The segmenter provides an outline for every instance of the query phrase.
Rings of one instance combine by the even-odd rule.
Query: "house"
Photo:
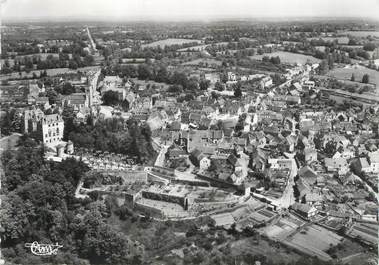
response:
[[[89,107],[89,99],[86,94],[87,93],[73,93],[73,94],[65,96],[62,99],[62,106],[73,106],[75,110],[81,110],[82,108]]]
[[[199,150],[197,149],[196,149],[192,151],[190,155],[191,161],[193,161],[194,165],[199,167],[202,171],[206,170],[210,167],[211,163],[211,160]]]
[[[312,185],[317,182],[317,177],[318,177],[315,171],[312,170],[309,166],[305,166],[305,167],[300,168],[298,172],[299,177],[303,179],[303,181],[310,185]]]
[[[268,161],[269,165],[270,164],[272,169],[287,169],[292,170],[293,166],[297,164],[296,163],[294,159],[280,158],[272,158],[268,159]]]
[[[315,82],[313,81],[308,81],[310,80],[303,82],[302,89],[305,89],[303,90],[308,91],[315,88]]]
[[[43,107],[43,109],[48,109],[50,106],[49,102],[49,98],[47,97],[37,97],[35,102],[37,106],[38,105]]]
[[[368,153],[369,158],[370,162],[370,171],[374,173],[379,173],[379,151],[375,151],[377,152],[372,152]]]
[[[228,81],[234,81],[232,82],[237,81],[237,77],[236,74],[233,73],[233,72],[229,72],[227,73]]]
[[[227,158],[227,160],[226,161],[235,168],[239,166],[238,158],[233,154],[230,154]]]
[[[216,82],[220,82],[220,77],[218,73],[206,73],[204,76],[205,80],[211,81],[210,82],[211,84],[215,84]]]
[[[314,148],[312,147],[308,147],[310,148],[305,148],[304,150],[305,160],[307,163],[311,163],[312,162],[317,161],[317,150]]]
[[[215,150],[217,149],[217,145],[213,143],[209,137],[209,132],[206,130],[190,130],[187,135],[187,150],[190,154],[193,150],[197,149],[201,151],[205,154],[209,154],[210,155],[214,154]]]
[[[42,110],[38,109],[34,109],[32,110],[25,110],[23,114],[23,118],[22,131],[25,133],[29,133],[37,131],[38,122],[44,117],[44,114]]]
[[[307,204],[296,203],[292,205],[291,204],[291,209],[303,217],[307,219],[309,219],[315,216],[317,216],[316,215],[318,211],[316,208]]]
[[[273,81],[271,77],[270,76],[267,76],[263,77],[260,81],[260,86],[263,88],[267,88],[272,86],[273,85]]]
[[[56,144],[63,140],[64,124],[64,122],[62,118],[63,117],[58,114],[51,114],[49,115],[45,115],[45,117],[41,119],[40,124],[42,136],[42,142],[48,145]]]
[[[341,157],[342,158],[325,158],[324,162],[325,166],[329,172],[338,172],[338,174],[345,174],[348,172],[349,168],[349,166],[346,159]]]
[[[366,173],[371,171],[371,168],[369,163],[366,157],[360,157],[354,164],[359,172],[366,172]]]
[[[170,159],[174,159],[179,158],[185,156],[186,156],[186,152],[181,148],[177,146],[173,146],[175,147],[169,149],[168,152],[168,156]]]

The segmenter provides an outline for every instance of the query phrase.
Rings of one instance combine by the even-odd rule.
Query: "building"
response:
[[[117,76],[106,76],[103,81],[103,85],[101,91],[102,95],[103,94],[107,91],[113,91],[117,93],[119,98],[119,100],[125,100],[127,97],[129,93],[131,87],[131,83],[127,82],[124,85],[121,78]]]
[[[48,145],[53,145],[57,144],[61,141],[63,140],[64,124],[64,122],[62,118],[59,114],[50,114],[52,115],[47,115],[41,119],[39,123],[40,131],[42,134],[42,142]]]
[[[291,204],[291,209],[303,217],[307,219],[309,219],[315,216],[317,213],[318,212],[316,208],[307,204],[296,203],[292,205]]]
[[[305,148],[304,150],[305,160],[307,163],[311,163],[312,162],[317,161],[317,150],[314,148],[312,147],[308,147],[310,148]]]
[[[23,115],[22,132],[30,134],[34,134],[37,139],[40,140],[45,144],[50,146],[54,146],[62,142],[63,138],[64,126],[64,122],[61,115],[55,114],[46,115],[39,109],[34,109],[32,110],[26,110]]]

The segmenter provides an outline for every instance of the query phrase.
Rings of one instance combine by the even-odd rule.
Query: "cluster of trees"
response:
[[[90,199],[80,200],[74,197],[76,185],[88,169],[83,163],[72,159],[67,159],[60,163],[45,161],[43,157],[43,148],[29,138],[23,137],[17,150],[6,151],[1,158],[4,166],[4,177],[2,190],[6,196],[2,202],[0,218],[2,226],[2,252],[6,260],[19,264],[41,264],[47,261],[30,253],[24,246],[25,242],[58,243],[63,246],[56,255],[49,257],[49,262],[53,264],[88,264],[87,260],[103,264],[131,264],[135,257],[132,253],[136,253],[132,243],[125,235],[118,232],[105,222],[110,213],[108,203],[104,201],[94,201]]]
[[[93,126],[90,118],[87,124],[76,124],[74,121],[73,111],[66,108],[63,113],[63,117],[65,121],[65,127],[64,138],[72,141],[76,146],[90,149],[113,152],[137,157],[139,163],[149,163],[153,161],[156,155],[156,153],[152,146],[151,133],[150,127],[146,123],[140,124],[135,119],[130,119],[126,121],[120,118],[116,118],[103,120],[98,120]]]
[[[267,62],[271,62],[273,64],[277,65],[281,63],[280,57],[278,56],[274,57],[276,56],[268,57],[270,56],[263,56],[262,59],[262,61]]]
[[[109,106],[121,106],[124,111],[127,111],[129,108],[129,102],[126,100],[120,100],[119,93],[118,93],[114,91],[105,91],[107,92],[103,93],[102,98],[103,104]]]
[[[0,117],[0,121],[1,135],[9,135],[14,132],[21,132],[21,126],[22,122],[21,117],[17,111],[16,109],[12,108],[11,109],[7,109]]]
[[[189,90],[193,91],[199,89],[199,88],[205,90],[209,87],[209,82],[205,80],[199,80],[196,78],[189,78],[186,73],[177,71],[173,72],[169,72],[166,66],[164,65],[153,64],[148,62],[148,63],[137,65],[139,66],[131,65],[116,65],[113,67],[102,70],[104,75],[118,75],[124,78],[137,78],[141,80],[152,80],[156,82],[160,82],[165,83],[172,85],[169,92],[180,92],[184,90]]]

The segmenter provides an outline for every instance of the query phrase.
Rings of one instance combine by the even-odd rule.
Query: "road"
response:
[[[358,181],[363,183],[369,192],[374,194],[376,198],[376,199],[379,203],[379,194],[375,192],[371,186],[369,185],[362,179],[358,176],[354,174],[353,175]]]
[[[95,43],[92,37],[88,27],[86,29],[88,37],[89,38],[92,50],[95,52],[97,51]]]
[[[276,200],[273,200],[273,203],[279,207],[284,208],[289,208],[289,206],[295,203],[295,198],[293,192],[293,187],[295,184],[294,178],[297,174],[298,169],[295,160],[292,164],[292,168],[290,174],[287,184],[287,185],[282,195],[282,197]]]

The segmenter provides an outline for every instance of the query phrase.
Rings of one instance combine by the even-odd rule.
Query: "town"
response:
[[[47,260],[29,256],[20,244],[41,239],[78,246],[74,254],[56,255],[56,264],[378,264],[379,95],[379,23],[371,21],[332,21],[250,22],[175,24],[127,23],[123,24],[67,23],[4,24],[2,28],[0,101],[1,105],[2,197],[1,220],[2,232],[2,256],[10,264],[41,264]],[[109,243],[106,238],[114,238],[116,243]]]

